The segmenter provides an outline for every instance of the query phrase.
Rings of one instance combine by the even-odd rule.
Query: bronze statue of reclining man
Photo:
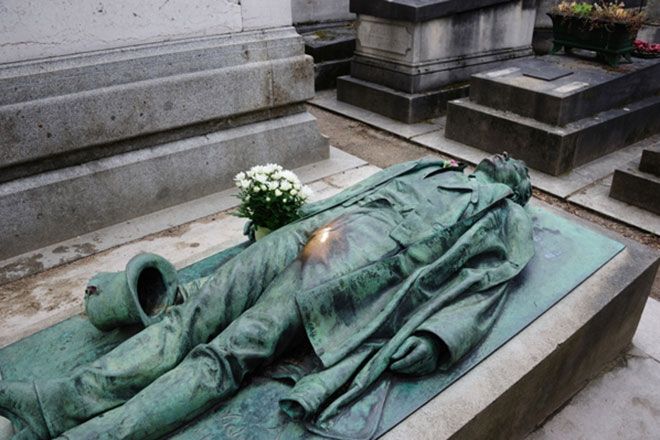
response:
[[[532,195],[529,177],[525,165],[502,154],[483,161],[472,175],[464,175],[462,166],[446,168],[442,161],[423,160],[396,165],[327,200],[307,205],[302,218],[258,241],[227,262],[184,303],[170,308],[161,321],[148,327],[101,358],[72,372],[68,377],[29,383],[0,381],[0,412],[10,413],[25,425],[16,438],[61,438],[75,439],[156,438],[172,431],[236,392],[247,375],[278,357],[306,336],[323,368],[302,378],[279,405],[289,417],[323,420],[333,417],[373,385],[386,370],[407,375],[421,375],[452,366],[484,338],[506,302],[507,283],[523,269],[533,255],[531,220],[523,207]]]

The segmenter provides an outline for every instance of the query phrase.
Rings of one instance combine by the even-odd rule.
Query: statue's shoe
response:
[[[0,381],[0,415],[4,416],[13,421],[17,421],[22,425],[23,429],[14,435],[12,439],[41,439],[45,440],[51,437],[41,410],[36,392],[33,383],[19,382]]]

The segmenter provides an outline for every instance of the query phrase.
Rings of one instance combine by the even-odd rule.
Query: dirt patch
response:
[[[145,237],[138,239],[140,241],[151,241],[155,240],[159,238],[168,237],[179,237],[186,233],[190,229],[191,225],[190,223],[186,223],[186,224],[175,226],[165,230],[148,235]]]
[[[81,244],[74,244],[73,247],[74,251],[79,255],[84,256],[89,255],[95,253],[97,249],[96,245],[95,245],[91,243],[85,243]]]
[[[16,274],[33,273],[39,272],[43,270],[44,266],[41,260],[44,254],[38,253],[14,262],[0,268],[0,286],[7,283],[14,279]]]
[[[412,160],[431,155],[444,159],[450,158],[429,149],[411,143],[402,138],[390,134],[364,124],[309,105],[308,110],[317,118],[321,133],[329,137],[331,145],[368,162],[373,165],[383,168],[402,162]]]

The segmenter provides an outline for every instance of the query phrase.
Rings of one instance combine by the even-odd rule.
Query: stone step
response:
[[[410,124],[437,117],[445,111],[448,101],[467,95],[469,86],[465,84],[449,86],[435,91],[413,94],[403,92],[371,82],[365,81],[349,76],[344,76],[337,79],[337,99],[352,105]]]
[[[291,115],[192,137],[149,148],[124,153],[74,166],[0,183],[0,260],[7,258],[191,200],[202,197],[233,186],[233,177],[236,172],[260,163],[275,162],[293,168],[328,158],[328,141],[319,133],[315,118],[306,112]]]
[[[254,117],[265,119],[273,111],[281,113],[286,107],[300,104],[313,96],[312,63],[304,54],[299,36],[292,27],[179,41],[156,46],[146,45],[123,51],[110,50],[83,54],[79,56],[49,58],[25,64],[1,65],[0,74],[0,183],[137,150],[219,130],[227,127],[254,122]]]
[[[639,170],[643,172],[653,174],[656,176],[660,176],[660,144],[659,144],[650,149],[645,149],[642,154]]]
[[[507,151],[513,156],[524,160],[530,167],[555,176],[565,173],[575,168],[654,134],[660,132],[660,96],[654,96],[615,110],[611,110],[559,127],[543,123],[531,118],[477,104],[466,98],[449,102],[445,132],[445,137],[492,153]]]
[[[475,103],[500,110],[514,111],[518,115],[532,118],[544,123],[561,126],[651,96],[660,91],[660,59],[635,59],[634,63],[612,69],[593,62],[565,56],[546,56],[537,58],[514,61],[503,68],[473,75],[471,81],[470,97]]]
[[[636,166],[636,163],[631,163],[628,167],[615,170],[610,193],[610,197],[652,212],[656,214],[660,215],[660,176],[640,171]]]

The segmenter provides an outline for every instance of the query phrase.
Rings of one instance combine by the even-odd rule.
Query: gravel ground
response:
[[[321,109],[313,106],[308,106],[308,110],[317,118],[321,132],[330,139],[331,145],[381,168],[405,161],[417,159],[424,156],[433,156],[448,159],[436,152],[362,123]],[[583,219],[587,220],[654,249],[660,252],[660,237],[616,221],[538,190],[534,190],[534,197]],[[660,271],[652,290],[651,296],[660,300]]]

